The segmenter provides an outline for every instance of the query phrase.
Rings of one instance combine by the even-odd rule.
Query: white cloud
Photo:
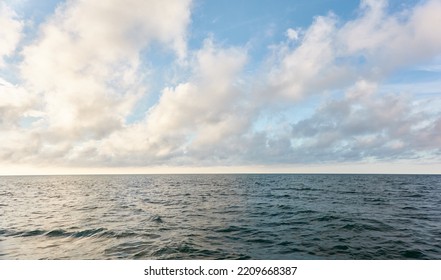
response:
[[[205,42],[204,48],[197,52],[194,68],[193,78],[189,82],[180,84],[173,88],[166,88],[163,92],[162,96],[158,103],[150,112],[147,120],[149,129],[153,135],[165,135],[181,131],[188,132],[194,130],[196,139],[201,144],[204,142],[216,142],[222,139],[222,131],[223,122],[227,120],[230,114],[233,114],[236,104],[241,97],[241,93],[239,88],[235,84],[246,60],[246,56],[243,50],[231,48],[232,49],[222,49],[216,48],[210,40]],[[215,134],[209,134],[205,133],[200,130],[217,130]]]
[[[246,55],[243,49],[229,48],[223,49],[215,46],[211,40],[206,40],[203,48],[195,53],[192,65],[193,72],[189,80],[174,87],[165,88],[158,103],[150,109],[143,122],[127,126],[124,130],[117,131],[102,141],[92,143],[87,147],[95,150],[99,158],[112,158],[113,161],[147,165],[162,163],[172,159],[176,163],[183,160],[188,164],[194,161],[198,154],[205,157],[207,152],[220,146],[230,138],[240,134],[250,122],[239,101],[245,97],[236,83],[237,79],[246,61]]]
[[[335,15],[317,16],[309,28],[288,28],[285,41],[273,47],[274,55],[268,58],[270,71],[261,74],[267,68],[245,72],[250,55],[245,48],[217,45],[208,38],[200,49],[187,50],[187,28],[190,23],[190,1],[107,1],[70,0],[59,6],[54,15],[41,25],[35,38],[28,38],[21,54],[19,79],[23,82],[16,86],[0,77],[0,129],[2,137],[0,159],[4,162],[81,166],[236,165],[353,162],[412,159],[426,160],[439,158],[441,144],[439,98],[417,99],[409,93],[437,83],[422,84],[408,89],[409,95],[405,96],[395,90],[401,85],[384,85],[384,79],[395,70],[441,56],[441,36],[433,26],[440,26],[441,2],[429,0],[401,13],[388,14],[386,1],[362,0],[357,17],[344,23]],[[180,78],[176,83],[163,85],[159,97],[144,114],[144,119],[128,121],[136,106],[146,96],[149,86],[146,77],[150,63],[144,52],[153,46],[161,48],[174,55],[175,59],[172,63]],[[14,54],[19,43],[22,25],[3,4],[0,19],[16,27],[0,33],[9,35],[8,47],[0,46],[0,58]],[[319,108],[309,108],[310,116],[295,113],[297,109],[315,98]]]
[[[58,7],[54,16],[41,26],[38,38],[23,49],[23,62],[21,66],[21,74],[30,90],[43,96],[41,106],[45,108],[47,122],[52,133],[74,141],[91,137],[100,138],[121,127],[130,113],[135,103],[147,91],[143,81],[142,64],[140,52],[156,41],[161,43],[163,47],[173,50],[180,59],[184,59],[186,55],[185,33],[189,18],[189,1],[125,1],[123,5],[118,1],[90,2],[92,1],[74,0]]]
[[[280,60],[270,73],[270,84],[272,87],[270,92],[277,92],[282,95],[297,99],[301,98],[307,93],[329,86],[326,81],[331,77],[338,76],[341,70],[333,65],[336,54],[333,39],[336,32],[336,19],[333,15],[326,17],[317,17],[311,27],[306,30],[299,45],[290,46],[284,44],[280,46],[279,54]],[[326,83],[323,87],[319,86],[323,83]]]
[[[36,37],[27,40],[22,52],[22,60],[19,65],[20,73],[16,76],[23,82],[16,87],[2,78],[0,88],[0,128],[2,133],[1,158],[8,161],[23,161],[32,158],[39,158],[36,162],[64,163],[69,164],[69,159],[79,150],[95,140],[103,138],[115,131],[123,129],[127,118],[132,112],[134,105],[146,92],[148,86],[145,82],[144,77],[147,70],[141,52],[154,44],[175,54],[178,61],[184,61],[187,55],[186,30],[190,20],[190,0],[162,1],[144,1],[128,0],[122,5],[120,1],[95,2],[80,0],[72,0],[59,5],[54,15],[47,17],[47,21],[41,24]],[[13,11],[2,3],[0,7],[0,40],[0,58],[12,54],[20,36],[22,23],[16,19]],[[26,143],[32,142],[32,150],[26,149]]]
[[[422,62],[441,54],[441,33],[434,31],[434,26],[441,26],[441,2],[436,0],[425,2],[407,11],[391,15],[386,12],[387,2],[379,0],[362,1],[359,17],[342,24],[334,14],[323,17],[317,17],[312,25],[305,32],[298,45],[282,44],[277,48],[278,57],[269,77],[272,92],[276,91],[281,95],[297,100],[311,94],[320,94],[324,91],[341,88],[348,86],[360,79],[376,80],[380,81],[392,71],[400,67]],[[287,34],[292,33],[292,29],[288,29]]]
[[[364,56],[369,66],[377,69],[381,72],[385,72],[390,71],[398,67],[413,63],[420,62],[440,54],[441,50],[441,34],[438,32],[434,32],[433,27],[441,25],[441,2],[436,0],[431,0],[423,3],[410,10],[392,16],[387,14],[385,10],[386,1],[365,1],[361,11],[362,16],[346,24],[342,27],[338,38],[346,49],[345,55],[355,55]]]
[[[14,86],[6,81],[0,78],[0,130],[6,129],[17,128],[22,117],[24,116],[32,110],[32,106],[34,101],[30,95],[22,88]]]
[[[287,32],[286,30],[286,35],[289,40],[293,41],[297,41],[299,38],[299,30],[294,29],[290,28],[288,28]]]
[[[19,20],[13,10],[6,5],[3,1],[0,5],[0,69],[5,66],[4,57],[10,56],[14,53],[19,42],[21,38],[21,34],[23,27],[23,21]]]

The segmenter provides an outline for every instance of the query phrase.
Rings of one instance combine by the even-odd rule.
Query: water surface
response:
[[[76,176],[22,176],[0,177],[0,258],[5,259],[441,259],[441,175],[269,175],[112,175]]]

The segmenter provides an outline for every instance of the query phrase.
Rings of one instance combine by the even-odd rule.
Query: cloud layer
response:
[[[417,163],[441,163],[441,113],[439,109],[441,88],[431,89],[432,95],[422,98],[420,93],[395,85],[400,91],[387,91],[385,83],[395,73],[438,60],[441,55],[441,34],[433,27],[441,25],[441,1],[431,0],[398,12],[389,13],[386,1],[363,0],[354,18],[344,22],[334,13],[316,16],[311,25],[305,28],[294,26],[284,31],[287,39],[269,47],[266,56],[257,64],[261,68],[249,74],[245,69],[252,59],[247,46],[228,46],[207,37],[199,49],[189,49],[188,44],[192,5],[191,1],[124,1],[105,1],[101,3],[79,0],[70,0],[60,5],[38,28],[37,34],[30,35],[25,32],[25,23],[7,4],[0,4],[0,27],[0,52],[0,160],[2,164],[20,164],[54,166],[214,166],[381,162],[411,161]],[[178,73],[177,78],[164,83],[160,92],[152,92],[155,70],[153,48],[174,56],[168,67]],[[15,73],[17,84],[7,80],[5,68]],[[138,118],[131,118],[137,109],[149,107]],[[149,106],[138,106],[151,101]],[[307,105],[309,111],[301,113]]]

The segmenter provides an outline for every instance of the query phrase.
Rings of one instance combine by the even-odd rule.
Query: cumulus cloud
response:
[[[339,35],[341,40],[347,51],[348,55],[362,55],[369,62],[370,66],[385,69],[385,71],[389,71],[401,66],[422,61],[440,53],[441,45],[441,35],[437,32],[433,32],[433,27],[441,24],[441,19],[439,15],[441,12],[441,1],[432,0],[423,3],[410,10],[405,11],[392,16],[388,15],[385,10],[387,3],[386,1],[366,1],[362,2],[361,10],[362,16],[354,21],[348,23],[343,26]]]
[[[183,61],[186,56],[186,28],[190,19],[190,1],[126,1],[123,6],[119,1],[107,1],[101,3],[79,0],[72,0],[59,5],[54,15],[40,26],[37,37],[24,46],[18,75],[23,82],[15,89],[9,85],[0,87],[3,122],[9,124],[24,120],[30,122],[24,126],[36,126],[34,136],[41,139],[39,153],[42,159],[47,158],[51,160],[61,153],[66,154],[80,144],[91,139],[99,139],[124,126],[127,116],[131,114],[134,104],[147,92],[147,86],[143,80],[146,69],[141,58],[141,52],[152,44],[157,43],[175,53],[178,60]],[[15,13],[1,4],[1,18],[2,27],[0,36],[7,44],[1,44],[0,55],[9,55],[17,44],[22,23],[14,19]],[[26,120],[25,106],[32,106],[34,118]],[[9,149],[9,145],[3,144],[5,152]],[[26,98],[24,92],[31,93]]]
[[[441,114],[427,112],[415,102],[396,94],[381,95],[376,92],[376,85],[360,80],[354,87],[348,90],[345,98],[338,100],[332,100],[325,103],[310,117],[292,125],[293,153],[306,162],[335,161],[357,161],[365,159],[395,159],[415,157],[421,152],[439,152],[441,141],[439,130],[435,130],[441,119]]]
[[[262,59],[262,69],[246,73],[247,63],[251,58],[246,46],[228,46],[207,38],[199,48],[187,49],[187,28],[191,23],[191,1],[162,1],[101,1],[70,0],[59,6],[53,15],[38,27],[39,33],[22,47],[18,76],[19,86],[0,78],[0,128],[2,135],[0,158],[2,162],[84,166],[231,165],[318,163],[380,161],[408,159],[421,160],[439,160],[441,141],[441,113],[437,107],[439,88],[431,89],[432,96],[425,99],[415,97],[418,87],[408,88],[406,96],[399,89],[399,85],[388,91],[383,82],[394,71],[429,61],[441,55],[441,36],[433,26],[440,26],[441,3],[435,0],[423,2],[411,8],[390,14],[385,0],[364,0],[354,18],[344,22],[334,13],[315,17],[312,24],[305,28],[291,27],[285,31],[286,40],[270,48],[272,52]],[[177,82],[162,85],[149,108],[136,114],[143,116],[135,120],[129,120],[139,104],[146,100],[150,86],[146,76],[152,71],[146,50],[157,46],[174,55],[174,60],[169,66],[181,72]],[[12,10],[4,5],[0,7],[0,20],[12,28],[0,31],[0,37],[7,33],[6,45],[0,44],[0,58],[16,53],[23,26]],[[309,112],[297,114],[309,101]]]
[[[111,158],[115,161],[139,165],[165,163],[169,160],[189,164],[196,159],[201,160],[210,153],[209,161],[213,161],[218,153],[226,157],[230,156],[227,150],[221,150],[220,147],[229,147],[225,143],[232,143],[231,139],[241,134],[250,124],[251,119],[247,118],[245,110],[249,110],[239,101],[245,101],[245,95],[237,83],[238,79],[246,61],[246,54],[243,49],[233,48],[218,48],[211,40],[207,38],[202,49],[196,52],[193,56],[191,68],[193,69],[189,80],[172,87],[168,87],[164,89],[158,103],[151,108],[142,122],[129,125],[123,130],[117,131],[105,139],[91,143],[84,149],[93,149],[98,159]],[[81,149],[76,155],[81,158]]]
[[[4,3],[2,2],[0,5],[0,43],[0,69],[5,66],[4,58],[12,55],[15,51],[18,44],[20,40],[23,27],[23,22],[17,18],[17,16],[13,10]]]
[[[402,158],[423,158],[429,155],[439,154],[441,145],[437,128],[441,113],[431,105],[417,106],[417,102],[409,96],[404,96],[399,92],[379,93],[383,81],[395,70],[417,63],[421,63],[441,55],[441,35],[433,30],[433,26],[441,25],[441,3],[437,1],[428,1],[420,4],[413,8],[390,15],[387,10],[387,1],[377,0],[367,0],[361,2],[357,18],[342,23],[335,14],[331,13],[326,16],[317,16],[310,27],[300,32],[288,28],[287,33],[288,40],[274,47],[273,65],[268,77],[267,99],[271,100],[282,96],[285,103],[291,99],[292,110],[296,110],[295,104],[310,97],[319,95],[328,100],[330,92],[346,91],[345,97],[341,99],[336,98],[323,104],[308,118],[293,123],[291,127],[292,134],[282,133],[275,135],[273,131],[263,131],[255,135],[249,149],[259,151],[259,156],[250,152],[254,161],[276,157],[276,162],[307,163],[397,159]],[[438,93],[440,89],[431,89]]]
[[[0,161],[13,162],[26,162],[32,158],[38,150],[41,144],[38,138],[38,133],[34,131],[33,126],[28,126],[25,122],[39,117],[39,112],[34,109],[35,98],[31,95],[23,88],[12,84],[0,78],[0,131],[1,135],[0,152]]]
[[[278,55],[276,65],[272,70],[269,78],[271,87],[270,92],[275,92],[293,99],[299,99],[307,93],[317,91],[329,87],[329,85],[316,86],[319,84],[324,84],[326,79],[338,80],[332,76],[339,75],[340,69],[333,65],[335,58],[335,47],[333,46],[336,29],[336,19],[333,15],[326,17],[317,17],[311,27],[306,30],[304,35],[299,44],[282,44],[277,51]],[[290,42],[293,39],[289,38]]]
[[[0,78],[0,128],[4,129],[7,128],[14,128],[19,126],[19,123],[22,117],[31,114],[32,105],[33,101],[30,97],[28,93],[22,88],[14,86],[6,81],[5,81]]]
[[[157,105],[152,108],[148,116],[147,123],[148,128],[153,138],[159,136],[161,138],[153,140],[159,143],[170,135],[188,134],[192,134],[191,144],[198,147],[219,142],[232,134],[241,132],[235,120],[238,116],[237,111],[240,107],[240,101],[243,96],[240,88],[235,84],[246,61],[246,56],[243,50],[233,48],[225,49],[216,48],[211,41],[207,40],[203,48],[196,53],[193,77],[189,82],[182,83],[175,87],[164,89],[162,96]]]
[[[434,0],[425,2],[411,9],[394,14],[387,14],[387,0],[366,0],[361,2],[359,10],[359,16],[347,22],[341,23],[337,16],[333,14],[316,17],[313,23],[304,33],[298,44],[283,43],[276,48],[276,54],[275,65],[270,74],[269,80],[271,87],[270,92],[278,92],[283,96],[296,100],[311,94],[320,94],[324,91],[341,88],[352,84],[362,77],[368,79],[381,80],[397,68],[424,61],[440,54],[441,46],[441,36],[440,32],[434,32],[433,27],[441,25],[441,2]],[[293,35],[292,29],[288,29],[287,33],[290,40]]]
[[[439,162],[441,140],[439,127],[441,119],[441,111],[437,110],[427,110],[429,102],[434,103],[432,99],[421,101],[412,100],[411,96],[404,96],[398,93],[391,93],[385,94],[378,91],[378,84],[364,80],[360,80],[346,91],[343,98],[326,98],[314,112],[309,117],[293,122],[286,121],[242,136],[240,164],[278,165],[289,164],[336,164],[360,162],[393,162],[411,160],[415,163],[430,162]],[[438,99],[437,104],[441,103]]]
[[[21,67],[21,73],[31,91],[42,94],[42,106],[46,114],[46,118],[52,131],[61,135],[79,139],[90,136],[101,137],[120,127],[136,102],[145,91],[145,87],[141,84],[142,76],[140,52],[154,41],[159,41],[165,46],[170,45],[180,58],[185,57],[185,29],[189,19],[189,1],[169,1],[165,2],[149,1],[126,1],[122,7],[118,1],[107,1],[98,3],[78,0],[79,1],[69,1],[59,7],[53,17],[41,26],[37,40],[23,49],[24,58]]]

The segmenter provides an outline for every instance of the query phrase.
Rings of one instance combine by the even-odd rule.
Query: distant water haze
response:
[[[110,175],[66,176],[18,176],[0,177],[0,259],[328,259],[441,259],[441,175],[283,175],[279,174],[257,175],[206,175]]]

